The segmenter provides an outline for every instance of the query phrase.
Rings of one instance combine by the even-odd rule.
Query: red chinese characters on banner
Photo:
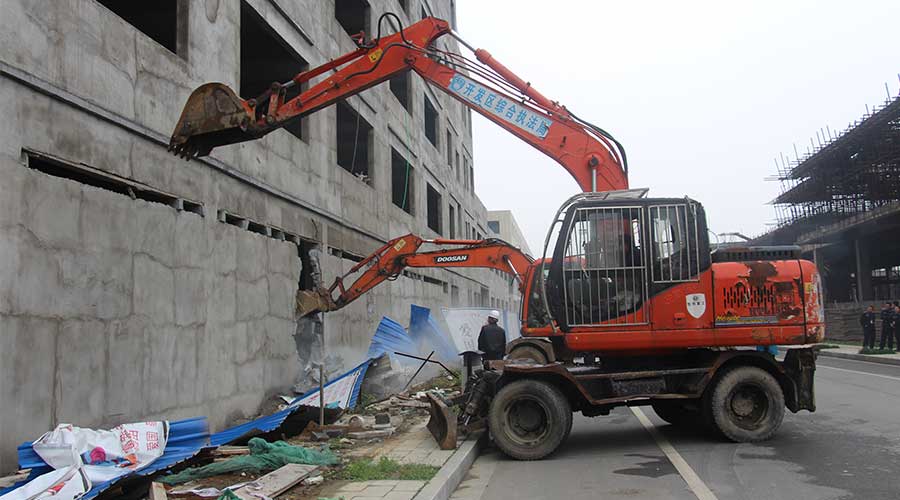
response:
[[[138,446],[136,441],[139,439],[139,434],[137,430],[129,430],[123,429],[120,433],[120,441],[123,451],[127,453],[129,452],[136,451]]]
[[[152,450],[159,449],[159,436],[158,432],[148,431],[146,434],[146,450]]]

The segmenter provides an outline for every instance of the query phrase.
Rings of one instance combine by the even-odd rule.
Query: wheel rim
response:
[[[727,408],[729,416],[736,425],[747,430],[756,430],[762,421],[763,423],[769,412],[769,399],[764,389],[758,385],[752,384],[741,384],[734,388],[729,395],[727,402]]]
[[[520,446],[531,447],[538,445],[549,434],[550,424],[550,411],[543,402],[533,398],[523,397],[510,402],[504,409],[504,418],[506,422],[507,435],[513,442]]]

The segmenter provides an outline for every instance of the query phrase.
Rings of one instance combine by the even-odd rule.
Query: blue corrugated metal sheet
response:
[[[443,331],[437,322],[430,313],[430,309],[413,304],[411,308],[409,335],[417,345],[421,347],[421,352],[427,352],[434,349],[437,359],[447,362],[455,362],[459,361],[458,354],[454,345],[448,334]]]
[[[93,485],[92,489],[81,498],[85,500],[91,500],[116,483],[130,477],[139,476],[148,476],[171,467],[194,456],[204,448],[209,446],[210,439],[207,417],[195,417],[188,419],[169,422],[169,435],[163,455],[146,467],[133,473],[106,482]],[[18,458],[20,469],[31,468],[28,481],[53,469],[35,453],[31,442],[26,442],[18,447]],[[0,495],[4,494],[14,488],[0,491]]]
[[[270,432],[278,428],[292,414],[302,411],[306,408],[293,405],[319,389],[313,389],[294,399],[290,406],[283,410],[225,430],[210,436],[211,445],[220,446],[234,442],[244,437]],[[370,361],[367,360],[335,379],[327,383],[327,387],[359,372],[357,380],[353,387],[348,404],[350,408],[354,407],[358,399],[361,384]]]
[[[387,317],[383,317],[376,330],[371,342],[367,356],[370,359],[375,359],[386,353],[392,356],[394,352],[401,352],[411,354],[418,354],[419,351],[415,343],[402,325]]]

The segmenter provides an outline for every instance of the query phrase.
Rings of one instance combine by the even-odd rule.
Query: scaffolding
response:
[[[861,119],[851,124],[842,132],[835,134],[827,127],[817,132],[805,155],[800,156],[795,146],[795,160],[791,161],[782,155],[775,160],[778,170],[778,179],[781,183],[781,193],[774,201],[777,226],[772,232],[778,234],[780,239],[792,239],[808,230],[837,222],[842,219],[900,201],[900,96],[888,97],[883,104],[867,111]]]

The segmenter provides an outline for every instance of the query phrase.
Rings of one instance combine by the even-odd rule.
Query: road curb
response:
[[[831,352],[827,349],[823,349],[818,351],[819,356],[853,360],[870,362],[889,365],[900,366],[900,359],[885,358],[877,356]]]
[[[478,438],[464,441],[437,473],[418,493],[412,500],[448,500],[459,485],[472,465],[487,441],[487,433],[483,433]]]

